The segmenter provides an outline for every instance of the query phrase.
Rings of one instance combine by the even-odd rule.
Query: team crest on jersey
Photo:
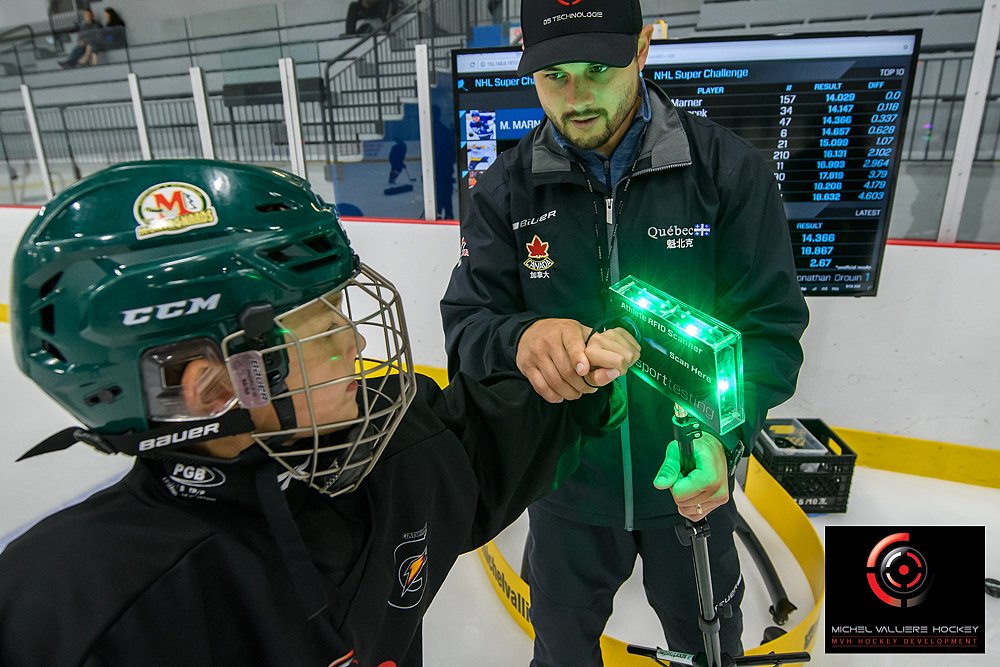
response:
[[[417,606],[421,602],[425,588],[425,576],[428,557],[426,544],[427,530],[426,524],[422,529],[411,533],[406,533],[402,536],[402,540],[394,551],[394,558],[397,580],[388,603],[390,606],[400,609],[410,609]]]
[[[215,225],[219,222],[216,210],[206,192],[192,184],[180,182],[166,182],[152,186],[139,195],[135,202],[133,212],[138,225],[135,232],[137,239],[143,239],[164,234],[178,234],[197,228]]]
[[[528,253],[528,257],[522,264],[534,272],[546,271],[554,265],[554,261],[549,257],[548,250],[550,244],[541,240],[537,234],[533,236],[531,243],[525,244]]]

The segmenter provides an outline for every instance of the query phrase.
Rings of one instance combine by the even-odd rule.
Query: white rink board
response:
[[[771,413],[776,416],[816,417],[836,426],[1000,449],[995,405],[1000,401],[1000,357],[994,350],[1000,326],[1000,251],[891,245],[887,247],[877,298],[813,297],[808,300],[813,319],[804,337],[805,361],[796,395]],[[460,250],[460,234],[456,225],[366,221],[344,223],[360,258],[395,283],[401,292],[417,365],[444,367],[446,363],[438,304]],[[32,209],[0,207],[0,242],[5,248],[0,286],[5,296],[9,287],[9,259],[15,243],[34,213]]]

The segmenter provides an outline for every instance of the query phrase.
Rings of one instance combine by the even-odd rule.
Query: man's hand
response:
[[[729,502],[728,470],[724,447],[714,435],[703,431],[701,436],[693,441],[693,448],[695,467],[687,476],[681,477],[680,452],[678,441],[672,441],[668,445],[664,461],[653,482],[654,486],[659,490],[671,489],[680,514],[694,522],[703,519],[713,510]]]
[[[536,321],[525,330],[518,344],[516,359],[517,367],[544,399],[552,403],[576,399],[585,393],[592,393],[621,375],[638,359],[640,346],[630,334],[621,328],[595,334],[585,343],[591,329],[574,320],[550,318]]]

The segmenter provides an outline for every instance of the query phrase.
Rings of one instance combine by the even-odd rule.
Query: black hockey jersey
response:
[[[0,554],[0,662],[4,667],[82,665],[156,666],[261,665],[343,667],[350,665],[392,667],[420,665],[420,620],[457,557],[494,537],[577,461],[581,435],[599,436],[625,412],[608,389],[562,404],[546,404],[519,375],[496,376],[478,385],[459,374],[443,392],[429,378],[419,378],[417,395],[372,473],[356,492],[329,499],[280,474],[277,465],[256,445],[231,461],[178,453],[139,459],[124,480],[41,522]]]

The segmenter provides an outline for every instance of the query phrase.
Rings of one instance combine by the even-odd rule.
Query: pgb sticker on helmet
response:
[[[139,195],[134,204],[134,215],[137,222],[136,235],[137,239],[143,239],[163,234],[178,234],[197,228],[215,225],[219,220],[216,210],[206,192],[192,184],[180,182],[166,182],[152,186]]]

